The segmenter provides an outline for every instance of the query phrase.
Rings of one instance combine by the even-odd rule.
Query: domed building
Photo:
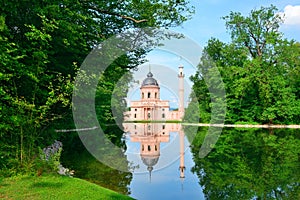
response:
[[[177,120],[181,120],[184,114],[183,97],[183,80],[184,76],[183,71],[183,66],[179,66],[179,72],[178,76],[179,80],[179,106],[178,110],[170,110],[169,100],[160,100],[160,88],[157,80],[153,76],[151,72],[148,73],[146,78],[143,81],[140,88],[140,95],[141,99],[137,101],[131,101],[130,106],[130,110],[124,114],[125,121],[136,121],[149,120],[158,121]]]
[[[183,66],[179,66],[178,82],[179,86],[179,105],[178,110],[170,110],[169,100],[160,100],[160,87],[158,82],[154,77],[154,76],[150,70],[142,82],[140,89],[140,100],[130,102],[130,111],[124,113],[125,122],[136,121],[158,121],[181,120],[184,114],[184,81]],[[160,144],[169,142],[170,132],[176,132],[180,133],[181,142],[180,149],[180,178],[184,178],[184,154],[182,133],[180,124],[163,123],[123,123],[125,133],[126,132],[130,132],[130,138],[131,142],[136,142],[140,143],[140,153],[141,159],[147,170],[148,170],[151,178],[151,173],[159,161],[160,153]]]

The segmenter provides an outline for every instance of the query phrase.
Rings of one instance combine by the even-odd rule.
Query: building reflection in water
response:
[[[185,136],[181,124],[161,123],[125,123],[124,126],[125,130],[129,135],[131,142],[135,143],[139,143],[139,152],[140,158],[142,162],[146,167],[149,173],[150,180],[151,182],[151,173],[155,167],[158,163],[161,155],[161,143],[173,143],[167,146],[169,150],[167,153],[169,161],[160,161],[165,163],[160,166],[160,167],[171,163],[179,157],[180,161],[179,170],[179,177],[183,180],[185,176],[184,173],[185,169],[184,158],[185,147],[184,146],[184,138]],[[170,134],[171,132],[179,136],[179,147],[177,142],[170,142]]]
[[[130,141],[134,143],[139,143],[139,155],[149,174],[151,181],[151,173],[155,167],[161,168],[161,166],[165,167],[175,161],[180,155],[180,178],[184,180],[184,172],[185,168],[184,161],[184,133],[182,130],[181,124],[161,123],[125,123],[123,124],[125,132],[129,133]],[[153,122],[173,120],[181,121],[184,114],[184,78],[183,67],[181,64],[178,68],[177,82],[178,80],[178,95],[179,99],[178,104],[178,109],[172,110],[170,109],[169,100],[160,100],[160,87],[157,80],[154,77],[150,70],[146,77],[143,81],[140,88],[140,100],[130,102],[130,110],[124,113],[124,121],[128,122],[139,121],[148,121]],[[167,151],[166,156],[159,162],[164,163],[159,167],[157,167],[160,158],[162,158],[161,153],[161,143],[167,143],[169,151]],[[180,140],[179,145],[174,145],[174,142],[170,142],[170,132],[176,132]]]

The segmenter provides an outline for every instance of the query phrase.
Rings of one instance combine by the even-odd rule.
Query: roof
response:
[[[145,165],[149,167],[152,167],[157,164],[159,157],[157,156],[151,157],[153,156],[142,156],[142,160]]]
[[[143,80],[145,81],[142,82],[142,87],[145,86],[159,86],[157,80],[153,78],[153,74],[150,72],[147,74],[147,78]]]

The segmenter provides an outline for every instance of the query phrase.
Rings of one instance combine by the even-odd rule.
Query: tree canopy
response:
[[[30,166],[37,151],[37,147],[44,147],[60,135],[48,130],[53,122],[62,118],[64,127],[72,127],[72,120],[67,121],[71,113],[71,96],[75,77],[81,64],[90,51],[101,42],[114,35],[129,29],[146,27],[169,28],[180,24],[189,18],[193,12],[193,8],[189,6],[187,0],[171,0],[163,1],[159,0],[127,1],[111,0],[107,1],[99,0],[90,1],[82,0],[68,0],[64,1],[58,0],[47,0],[23,1],[13,0],[2,2],[0,9],[0,66],[0,99],[1,118],[0,133],[0,150],[1,154],[0,167],[5,170],[15,166]],[[104,96],[98,98],[110,97],[118,77],[137,65],[145,52],[141,50],[137,52],[132,52],[119,58],[107,71],[99,82],[98,93],[106,92]],[[106,99],[103,106],[98,108],[106,111],[100,113],[108,113],[103,116],[99,116],[100,120],[113,120],[110,116],[110,99]],[[118,96],[123,99],[125,92]]]
[[[275,123],[284,124],[299,123],[300,109],[299,82],[300,78],[299,73],[299,66],[300,46],[298,41],[284,39],[283,34],[278,30],[283,20],[277,13],[277,7],[271,6],[252,10],[248,16],[244,16],[240,13],[236,12],[232,12],[227,16],[223,17],[232,40],[230,43],[225,43],[215,38],[209,40],[203,54],[202,61],[199,65],[196,75],[192,76],[191,79],[194,83],[194,90],[198,99],[202,121],[208,123],[211,106],[211,96],[207,88],[206,80],[214,78],[207,73],[210,66],[206,63],[214,63],[220,72],[225,85],[227,106],[226,123],[248,122],[253,123]]]

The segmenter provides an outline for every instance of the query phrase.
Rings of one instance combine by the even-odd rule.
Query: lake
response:
[[[300,199],[300,129],[268,129],[224,128],[216,144],[211,143],[211,150],[203,159],[198,154],[208,132],[208,127],[190,127],[179,124],[161,123],[144,124],[140,123],[124,123],[125,132],[122,139],[124,146],[123,156],[128,162],[129,171],[125,172],[110,168],[100,162],[87,151],[78,138],[68,142],[64,147],[63,164],[70,168],[75,170],[75,176],[79,177],[130,196],[136,199],[251,199]]]

